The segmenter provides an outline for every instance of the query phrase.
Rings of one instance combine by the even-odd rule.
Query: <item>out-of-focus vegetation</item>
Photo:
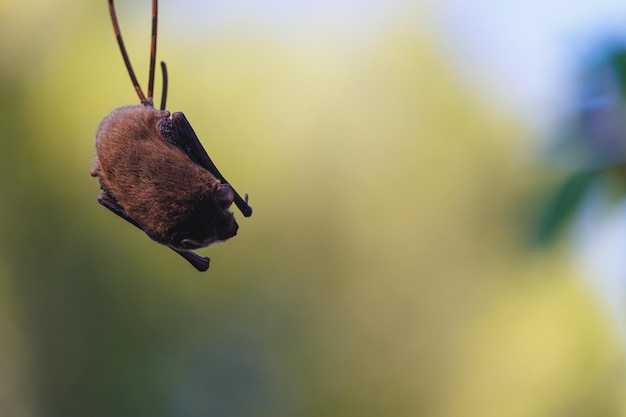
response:
[[[538,243],[551,243],[580,207],[586,199],[597,198],[601,195],[605,203],[614,203],[620,201],[626,192],[624,177],[626,162],[626,59],[626,48],[613,42],[598,45],[581,75],[576,112],[566,124],[560,139],[549,153],[553,163],[568,172],[565,179],[547,200],[543,214],[538,223],[536,238]]]
[[[161,32],[160,57],[168,62],[171,81],[168,109],[185,111],[215,162],[240,192],[249,192],[254,216],[240,220],[240,233],[234,240],[202,251],[212,258],[211,270],[203,275],[97,204],[98,182],[89,177],[95,128],[102,117],[115,106],[137,102],[112,36],[105,3],[39,1],[29,7],[13,2],[0,4],[0,191],[0,415],[15,416],[443,416],[617,416],[626,414],[623,354],[595,300],[566,265],[558,249],[534,255],[525,250],[532,199],[545,179],[520,152],[527,133],[511,114],[495,113],[487,98],[470,94],[457,79],[462,68],[451,68],[441,59],[435,42],[414,26],[391,27],[356,45],[309,36],[286,38],[259,29],[227,30],[195,39],[180,39],[173,30]],[[148,25],[132,27],[125,16],[123,30],[139,75],[147,73],[140,57]]]

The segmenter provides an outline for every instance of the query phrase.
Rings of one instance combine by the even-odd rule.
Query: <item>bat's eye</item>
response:
[[[230,206],[233,202],[234,198],[234,192],[230,185],[226,184],[221,184],[216,187],[215,194],[216,201],[222,206],[226,208]]]

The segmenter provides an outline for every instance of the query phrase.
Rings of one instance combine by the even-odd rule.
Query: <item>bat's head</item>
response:
[[[213,243],[227,240],[237,234],[238,226],[233,214],[229,209],[234,199],[234,193],[229,184],[219,184],[188,208],[186,218],[176,225],[176,230],[172,232],[170,246],[180,250],[192,250],[208,246]]]

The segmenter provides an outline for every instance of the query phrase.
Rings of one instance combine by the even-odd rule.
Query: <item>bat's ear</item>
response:
[[[217,201],[222,207],[227,208],[233,203],[235,194],[233,188],[228,184],[219,184],[216,188],[215,193],[215,197]]]

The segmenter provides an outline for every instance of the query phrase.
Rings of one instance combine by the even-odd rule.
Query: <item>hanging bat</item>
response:
[[[98,178],[102,192],[98,196],[99,203],[143,231],[153,240],[168,247],[183,257],[199,271],[207,271],[210,259],[199,255],[191,251],[235,236],[239,226],[229,208],[233,202],[246,218],[253,214],[246,195],[243,199],[230,185],[212,162],[183,113],[165,111],[167,92],[167,68],[162,61],[163,85],[160,109],[153,107],[153,93],[156,53],[157,15],[157,0],[152,0],[152,23],[149,79],[146,97],[136,78],[121,36],[113,0],[107,0],[116,38],[129,75],[141,103],[116,108],[100,122],[95,139],[96,156],[90,175]]]

